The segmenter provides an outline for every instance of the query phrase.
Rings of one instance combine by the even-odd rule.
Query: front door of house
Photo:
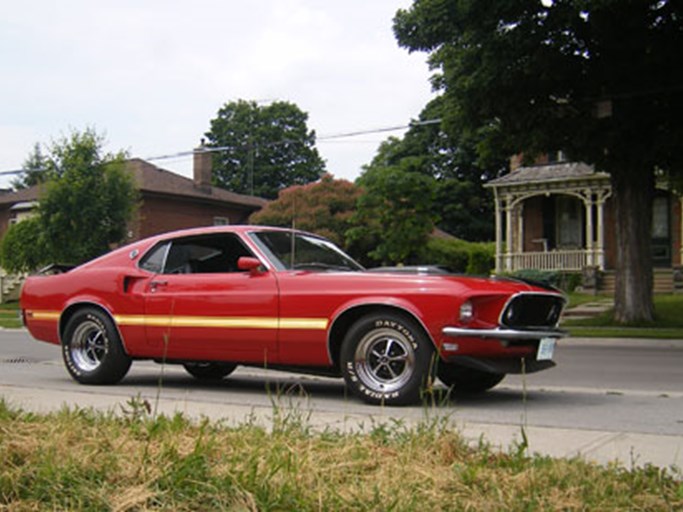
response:
[[[662,195],[656,195],[653,202],[652,232],[652,244],[651,242],[653,265],[655,267],[671,267],[672,262],[671,257],[670,209],[669,195],[660,194]]]

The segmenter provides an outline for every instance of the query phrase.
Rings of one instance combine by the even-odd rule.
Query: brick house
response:
[[[127,243],[136,240],[167,231],[200,226],[247,223],[249,216],[263,207],[268,200],[252,196],[238,194],[211,185],[212,164],[211,153],[200,149],[194,152],[193,180],[163,169],[141,159],[131,159],[126,162],[126,169],[132,174],[140,192],[140,201],[136,216],[129,226]],[[0,240],[12,224],[32,215],[40,199],[41,185],[13,192],[9,191],[0,191]],[[21,278],[7,276],[0,268],[0,302],[17,294]]]
[[[129,241],[135,240],[167,231],[191,227],[222,224],[241,224],[246,223],[250,215],[264,206],[268,202],[261,198],[238,194],[211,185],[211,153],[198,150],[194,154],[193,179],[184,177],[137,158],[126,161],[126,168],[133,176],[140,192],[141,199],[136,217],[129,227]],[[12,224],[31,214],[40,199],[41,185],[26,189],[0,194],[0,239]]]
[[[531,166],[522,166],[520,156],[511,160],[511,172],[486,184],[493,191],[495,200],[496,249],[496,272],[512,272],[524,269],[581,272],[591,280],[593,275],[601,278],[603,288],[609,292],[613,286],[613,271],[616,263],[615,218],[611,197],[612,191],[609,175],[583,163],[565,161],[560,154],[544,158]],[[654,198],[651,241],[656,291],[672,291],[675,285],[681,285],[681,266],[683,259],[681,240],[683,229],[681,215],[683,198],[670,191],[667,183],[659,180]]]

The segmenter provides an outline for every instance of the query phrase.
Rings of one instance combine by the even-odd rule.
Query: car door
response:
[[[254,257],[235,233],[213,233],[171,240],[150,253],[163,261],[159,272],[148,282],[145,294],[145,317],[147,341],[155,346],[160,357],[168,359],[217,360],[265,363],[275,358],[277,345],[278,292],[276,278],[272,272],[252,272],[238,270],[237,260],[242,256]]]

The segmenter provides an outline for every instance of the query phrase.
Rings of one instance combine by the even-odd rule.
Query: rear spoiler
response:
[[[60,274],[65,273],[71,270],[76,267],[76,265],[66,264],[62,264],[54,263],[56,264],[51,264],[44,267],[36,272],[36,275],[41,275],[46,276]]]

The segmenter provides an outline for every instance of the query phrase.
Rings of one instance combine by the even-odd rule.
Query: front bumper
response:
[[[538,340],[544,338],[560,338],[568,336],[568,332],[557,329],[539,330],[530,330],[508,329],[497,328],[493,329],[477,329],[453,327],[444,327],[442,333],[447,336],[454,337],[478,338],[504,340]]]

